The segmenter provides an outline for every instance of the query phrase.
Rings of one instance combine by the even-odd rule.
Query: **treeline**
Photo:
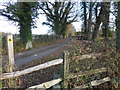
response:
[[[1,9],[0,12],[1,15],[8,18],[8,20],[10,20],[14,22],[17,22],[17,24],[20,30],[20,38],[22,42],[25,46],[29,43],[33,44],[32,43],[32,34],[31,30],[32,28],[36,28],[36,20],[40,14],[45,15],[47,20],[46,22],[43,22],[43,25],[48,25],[51,29],[56,35],[60,35],[65,36],[65,34],[67,30],[67,25],[68,25],[74,22],[81,21],[82,21],[82,31],[81,31],[83,35],[85,40],[91,40],[95,41],[97,39],[99,32],[100,27],[102,30],[103,36],[105,40],[107,40],[109,31],[112,29],[111,24],[112,23],[115,28],[116,26],[116,43],[117,47],[120,47],[120,33],[119,35],[120,30],[119,26],[120,22],[119,16],[120,10],[119,12],[120,6],[120,2],[102,2],[104,1],[98,2],[94,2],[90,0],[88,0],[85,2],[72,2],[68,1],[60,2],[56,0],[52,2],[19,2],[22,0],[18,0],[18,2],[12,2],[14,3],[9,2],[2,5],[6,8],[5,9]],[[110,16],[114,16],[115,20],[109,20],[111,19]]]

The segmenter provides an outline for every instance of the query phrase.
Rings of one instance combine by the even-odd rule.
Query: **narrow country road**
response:
[[[25,52],[15,55],[15,63],[17,66],[18,67],[19,67],[28,63],[34,61],[38,60],[48,55],[53,53],[58,50],[62,48],[66,45],[67,45],[72,41],[70,39],[66,39],[66,41],[62,43],[59,43],[47,46],[36,49],[29,51]]]

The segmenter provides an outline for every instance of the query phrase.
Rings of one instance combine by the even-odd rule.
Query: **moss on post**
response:
[[[67,79],[69,72],[69,52],[68,51],[64,51],[63,56],[63,88],[67,89],[68,87],[68,77]]]

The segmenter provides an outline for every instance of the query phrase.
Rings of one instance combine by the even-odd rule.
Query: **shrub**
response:
[[[108,37],[113,37],[113,33],[114,35],[113,31],[109,30],[108,31]]]

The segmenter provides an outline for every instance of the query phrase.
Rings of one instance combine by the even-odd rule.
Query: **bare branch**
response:
[[[18,22],[20,21],[17,19],[12,18],[10,15],[5,14],[1,13],[1,15],[6,17],[10,20],[12,20]]]

